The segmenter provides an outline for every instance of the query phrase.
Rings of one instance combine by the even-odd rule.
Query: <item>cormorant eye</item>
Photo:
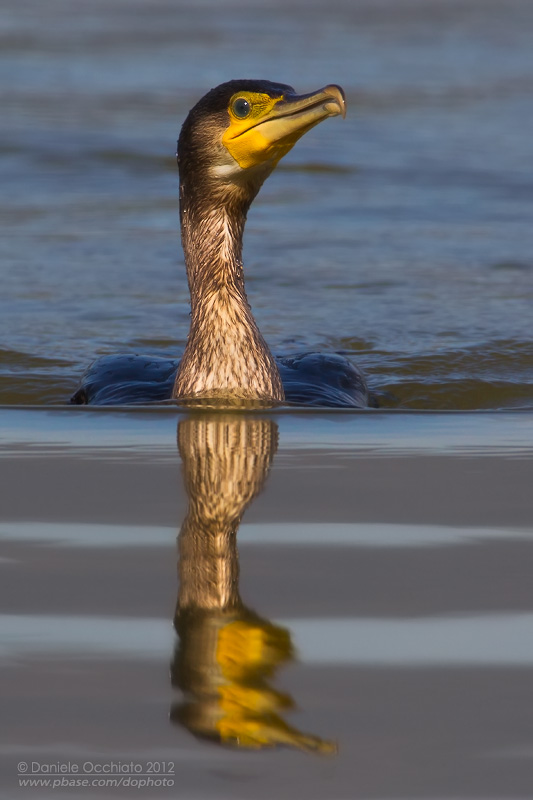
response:
[[[249,101],[243,97],[239,97],[233,102],[232,106],[232,110],[235,116],[241,119],[246,118],[251,112],[251,105]]]

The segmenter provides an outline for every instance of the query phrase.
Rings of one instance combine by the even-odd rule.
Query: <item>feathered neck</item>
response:
[[[207,182],[196,186],[182,178],[180,186],[180,210],[181,232],[191,300],[191,323],[186,348],[177,373],[173,394],[174,398],[233,398],[283,401],[284,394],[278,368],[254,320],[245,291],[242,258],[242,241],[247,212],[256,192],[249,187]]]

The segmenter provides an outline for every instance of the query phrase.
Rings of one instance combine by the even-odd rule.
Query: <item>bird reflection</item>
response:
[[[184,701],[172,704],[171,720],[184,726],[196,736],[222,744],[251,749],[286,746],[324,753],[335,752],[335,744],[301,732],[287,723],[281,715],[294,705],[290,695],[270,685],[278,668],[292,661],[294,654],[289,631],[263,618],[245,606],[239,594],[239,565],[236,535],[244,511],[263,487],[277,447],[278,433],[276,423],[266,418],[252,418],[244,414],[199,414],[180,421],[178,428],[178,447],[182,460],[189,505],[178,539],[179,554],[178,567],[179,589],[174,623],[178,638],[171,667],[172,684],[183,692]]]

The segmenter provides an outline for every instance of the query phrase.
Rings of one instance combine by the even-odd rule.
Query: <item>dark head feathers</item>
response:
[[[279,83],[263,80],[241,79],[243,80],[232,80],[224,83],[212,89],[198,101],[189,114],[196,116],[205,113],[215,113],[227,109],[230,100],[233,95],[241,91],[264,93],[276,97],[282,95],[295,94],[295,90],[291,86]]]

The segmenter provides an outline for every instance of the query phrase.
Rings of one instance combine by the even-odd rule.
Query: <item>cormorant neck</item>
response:
[[[191,300],[192,316],[202,313],[202,299],[226,288],[234,288],[246,303],[242,257],[243,236],[247,212],[251,202],[237,192],[230,202],[219,203],[215,193],[206,192],[197,197],[187,184],[181,183],[180,188],[180,213],[181,235]]]
[[[177,398],[200,397],[284,400],[284,395],[280,376],[275,362],[254,320],[245,291],[242,258],[242,242],[247,213],[256,191],[231,184],[202,184],[199,188],[182,181],[180,188],[180,211],[181,231],[191,302],[191,326],[185,351],[177,373],[173,396]]]

